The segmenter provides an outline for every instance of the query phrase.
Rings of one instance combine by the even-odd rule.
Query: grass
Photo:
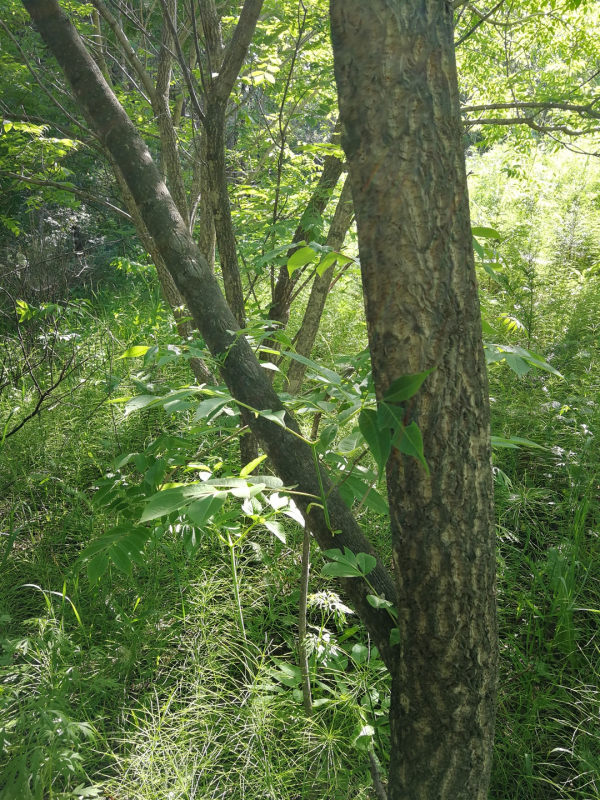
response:
[[[148,274],[139,270],[113,291],[92,295],[81,314],[62,319],[58,328],[79,338],[58,340],[57,358],[66,358],[76,340],[81,368],[66,382],[67,393],[3,443],[0,476],[0,800],[63,800],[94,796],[123,800],[164,800],[373,798],[362,729],[374,725],[376,752],[386,763],[389,686],[384,669],[351,615],[344,620],[336,600],[323,594],[311,611],[316,714],[306,719],[298,695],[296,645],[300,533],[290,522],[285,544],[264,531],[256,533],[239,549],[237,564],[246,639],[241,636],[227,548],[213,533],[187,549],[176,526],[155,538],[129,577],[112,566],[98,585],[72,568],[79,553],[90,541],[115,525],[115,510],[93,502],[94,489],[120,453],[140,453],[163,432],[186,431],[189,419],[150,411],[124,416],[120,406],[105,403],[108,393],[129,395],[148,385],[177,386],[188,381],[185,365],[175,360],[158,370],[119,356],[131,345],[176,342],[170,323]],[[572,245],[572,258],[550,282],[547,271],[557,268],[555,238],[535,242],[536,298],[526,308],[533,333],[497,328],[498,337],[540,351],[566,379],[536,372],[520,378],[496,365],[490,371],[494,434],[530,438],[544,449],[498,450],[495,455],[498,538],[498,587],[501,663],[496,745],[490,800],[589,800],[600,796],[600,537],[598,448],[600,352],[596,319],[600,290],[593,272],[581,275],[590,238],[582,234]],[[519,234],[510,240],[509,280],[517,287],[516,300],[483,282],[483,308],[519,316],[524,282],[532,277],[519,263],[518,241],[527,241],[526,225],[505,211],[500,223]],[[357,312],[345,325],[354,340],[348,346],[334,314],[327,318],[319,345],[325,358],[361,347],[362,316]],[[192,436],[189,455],[200,460],[236,460],[234,449],[223,450],[216,435],[206,432]],[[23,415],[35,402],[35,387],[25,378],[0,397],[0,422],[16,406]],[[501,181],[491,181],[474,197],[480,214],[500,206]],[[364,521],[383,542],[386,538],[385,520],[363,509]],[[315,553],[311,591],[332,589],[319,575],[320,557]],[[131,483],[142,480],[130,463],[124,473]],[[339,314],[352,315],[352,306],[339,300]]]

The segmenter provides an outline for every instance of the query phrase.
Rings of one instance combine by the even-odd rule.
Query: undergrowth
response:
[[[176,358],[158,369],[120,355],[135,344],[181,347],[149,273],[139,267],[114,289],[72,303],[72,313],[56,310],[23,322],[33,331],[28,352],[40,353],[41,332],[52,332],[57,365],[74,355],[77,367],[39,413],[3,441],[0,453],[0,799],[103,797],[122,800],[372,798],[369,746],[386,768],[388,681],[383,665],[332,582],[320,575],[321,556],[313,552],[310,621],[315,712],[309,719],[303,712],[296,652],[301,530],[289,520],[280,539],[261,530],[246,539],[237,554],[237,577],[244,626],[241,630],[228,549],[215,530],[189,548],[176,524],[151,541],[129,575],[110,565],[100,583],[75,568],[80,551],[115,524],[117,510],[94,502],[95,492],[121,453],[141,454],[164,433],[190,436],[190,457],[206,460],[217,473],[219,463],[236,464],[235,438],[206,431],[189,434],[190,417],[149,409],[126,415],[115,398],[187,385],[186,363]],[[600,296],[593,246],[594,208],[576,201],[563,175],[561,186],[568,203],[539,198],[546,228],[557,232],[537,239],[525,223],[532,206],[516,203],[511,212],[499,192],[518,190],[486,175],[485,191],[474,188],[474,203],[480,222],[498,227],[506,282],[499,285],[482,275],[482,308],[497,341],[532,348],[565,377],[532,371],[518,377],[498,363],[489,369],[494,435],[525,438],[540,446],[498,449],[494,456],[498,534],[498,597],[501,663],[496,745],[490,800],[588,800],[600,796],[600,550],[598,426],[599,359],[597,313]],[[47,374],[14,374],[0,397],[0,420],[6,433],[34,408]],[[344,340],[344,331],[330,316],[318,348],[336,369],[335,356],[359,349]],[[385,518],[363,507],[362,522],[382,542],[386,536]],[[17,364],[23,346],[8,327],[2,339]],[[363,320],[357,311],[345,328],[359,339]],[[134,481],[133,461],[122,469]],[[353,303],[342,303],[344,315],[351,315]]]

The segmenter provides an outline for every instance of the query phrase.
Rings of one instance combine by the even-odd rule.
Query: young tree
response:
[[[378,558],[368,586],[362,578],[346,578],[342,582],[392,675],[392,744],[389,798],[451,798],[486,798],[493,734],[496,651],[493,536],[486,381],[472,252],[453,45],[452,5],[440,0],[331,0],[335,62],[346,151],[357,218],[373,374],[385,428],[421,429],[429,469],[388,443],[387,478],[391,512],[395,572],[393,581]],[[120,172],[165,265],[186,302],[233,396],[248,408],[273,412],[283,407],[245,338],[235,335],[237,324],[204,254],[197,247],[146,146],[57,0],[22,0],[36,26],[65,73],[77,102]],[[286,412],[284,428],[262,414],[248,415],[253,430],[283,481],[305,494],[300,506],[320,547],[374,553],[371,544],[313,459],[312,449],[294,436],[295,420]],[[261,3],[246,0],[235,32],[213,77],[215,97],[229,85],[232,65],[238,64],[249,41],[247,23],[257,15]],[[403,375],[431,370],[415,401],[397,421],[394,394]],[[397,606],[400,644],[393,644],[391,619],[367,601],[372,588]],[[308,501],[314,495],[327,498],[322,507]]]

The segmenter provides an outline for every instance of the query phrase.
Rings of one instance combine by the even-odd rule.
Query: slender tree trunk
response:
[[[335,265],[331,265],[322,275],[317,275],[314,279],[302,322],[295,341],[295,348],[297,353],[306,357],[310,356],[314,344],[321,320],[334,271]],[[335,251],[339,251],[342,247],[353,216],[353,209],[350,180],[346,180],[336,208],[327,238],[326,244]],[[297,394],[300,390],[306,370],[306,365],[292,359],[287,373],[288,391],[292,394]]]
[[[104,36],[102,30],[100,18],[98,11],[95,8],[92,12],[92,21],[96,30],[95,59],[105,79],[110,86],[112,84],[110,75],[106,61],[106,50]]]
[[[152,98],[153,110],[155,114],[161,142],[161,166],[172,196],[182,217],[188,226],[190,222],[187,194],[185,189],[180,159],[178,149],[177,136],[170,109],[170,94],[172,71],[172,52],[174,48],[173,38],[168,20],[164,18],[159,57],[155,92]],[[175,28],[177,24],[177,5],[176,0],[167,0],[168,13]]]
[[[245,307],[237,254],[237,248],[231,215],[231,210],[226,177],[224,132],[225,106],[222,102],[208,100],[204,125],[206,136],[206,153],[208,180],[208,192],[214,224],[226,299],[240,327],[245,327]]]
[[[186,340],[195,333],[190,321],[190,315],[184,300],[167,268],[161,253],[148,230],[132,195],[117,165],[108,153],[121,194],[135,226],[141,244],[150,255],[155,265],[164,297],[173,312],[178,333],[182,339]],[[192,372],[199,383],[216,384],[215,377],[202,359],[194,357],[189,361]]]
[[[436,0],[331,0],[332,34],[345,151],[353,190],[374,382],[379,400],[397,377],[433,369],[413,403],[405,409],[405,424],[415,421],[422,431],[429,475],[417,460],[393,449],[387,468],[400,633],[399,659],[394,669],[390,717],[392,742],[388,800],[484,800],[487,796],[494,728],[496,674],[495,561],[487,385],[473,257],[453,42],[452,3]]]
[[[184,297],[211,352],[221,363],[222,374],[233,396],[254,410],[280,410],[282,405],[246,339],[235,335],[236,321],[224,298],[217,281],[188,231],[151,157],[149,150],[102,76],[74,27],[55,0],[24,0],[24,4],[36,26],[67,77],[77,102],[118,165],[168,269]],[[298,428],[292,415],[285,413],[286,428],[281,427],[263,416],[252,414],[250,424],[285,485],[294,485],[299,493],[295,497],[321,549],[348,547],[353,553],[370,552],[377,558],[376,568],[368,575],[370,585],[360,578],[341,579],[341,584],[367,628],[388,667],[392,670],[395,658],[389,639],[392,626],[389,617],[369,604],[366,597],[373,591],[395,602],[394,585],[380,559],[323,471],[315,468],[312,449],[296,436]],[[326,515],[319,503],[319,498],[326,498]]]
[[[299,222],[292,240],[292,244],[304,241],[314,240],[312,233],[315,217],[322,215],[343,170],[343,162],[337,156],[331,155],[326,157],[321,175],[318,182]],[[269,315],[269,319],[280,323],[282,327],[286,326],[289,319],[291,299],[294,287],[301,274],[299,270],[290,277],[286,264],[280,270],[274,290]]]

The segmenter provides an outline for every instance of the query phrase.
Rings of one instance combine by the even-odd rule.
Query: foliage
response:
[[[66,252],[73,268],[81,265],[71,246],[71,225],[81,222],[102,269],[103,292],[85,285],[74,299],[67,280],[50,297],[17,283],[2,328],[0,490],[0,798],[159,797],[370,797],[369,753],[387,763],[389,680],[380,657],[335,589],[335,578],[369,577],[373,555],[334,548],[313,558],[307,641],[314,715],[305,718],[297,646],[299,517],[293,504],[294,488],[273,479],[263,458],[240,465],[235,447],[241,414],[224,386],[190,385],[186,361],[205,354],[199,338],[179,339],[144,256],[132,249],[130,222],[108,218],[92,200],[121,201],[85,130],[70,123],[34,82],[16,43],[30,54],[34,39],[19,4],[6,3],[1,77],[5,121],[0,142],[1,222],[7,276],[56,273],[48,251]],[[595,161],[541,145],[542,131],[591,150],[594,142],[567,132],[577,126],[593,133],[596,118],[540,106],[529,124],[503,124],[468,127],[475,244],[491,391],[498,530],[501,673],[496,759],[490,798],[585,800],[600,793],[597,630],[598,609],[597,345],[599,176]],[[392,447],[428,468],[419,428],[404,414],[428,374],[401,377],[377,404],[372,390],[353,234],[340,255],[320,243],[331,214],[302,216],[325,157],[341,153],[330,135],[335,115],[325,5],[286,2],[267,2],[246,64],[233,93],[226,130],[232,210],[248,299],[247,335],[258,352],[279,358],[270,367],[281,398],[295,412],[316,459],[330,468],[343,501],[353,509],[388,562],[388,510],[381,476]],[[459,46],[463,99],[468,106],[514,102],[513,97],[543,104],[566,96],[581,106],[595,103],[595,4],[571,2],[543,7],[532,1],[518,7],[500,5],[492,24],[482,25]],[[314,354],[306,359],[292,348],[310,284],[297,290],[288,330],[274,335],[267,321],[271,284],[282,267],[290,277],[321,275],[333,261],[348,269],[336,277]],[[157,117],[128,76],[112,33],[104,26],[114,89],[158,156]],[[154,77],[162,22],[159,5],[148,7],[143,26],[124,13],[123,28]],[[177,133],[186,190],[192,192],[196,131],[187,96]],[[286,393],[283,375],[292,358],[308,367],[303,393],[295,398]],[[459,39],[481,19],[474,6],[457,4]],[[97,34],[88,5],[69,4],[90,42]],[[398,614],[390,601],[374,592],[366,599],[383,614]],[[171,105],[185,92],[180,68],[174,64]],[[238,8],[226,3],[223,32],[230,35]],[[299,218],[305,222],[306,238],[290,246]],[[260,412],[275,425],[286,425],[280,410]],[[39,54],[38,75],[47,74],[47,53]],[[75,111],[55,76],[67,112]],[[328,507],[322,492],[310,501]],[[489,109],[497,121],[509,110]]]

